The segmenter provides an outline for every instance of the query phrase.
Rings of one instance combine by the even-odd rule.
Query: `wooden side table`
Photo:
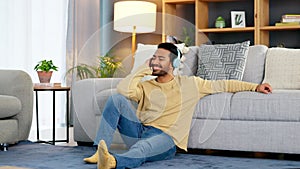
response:
[[[37,142],[42,143],[47,143],[55,145],[55,142],[69,142],[69,113],[70,115],[69,108],[69,97],[70,87],[67,86],[65,87],[59,85],[55,85],[55,83],[53,86],[49,85],[36,83],[34,86],[34,90],[36,95],[36,115],[37,133]],[[53,103],[52,102],[53,108],[53,115],[52,120],[53,124],[52,137],[52,141],[46,141],[40,140],[39,135],[39,127],[38,108],[38,92],[40,91],[52,91]],[[66,93],[66,140],[56,140],[55,137],[55,92],[57,92],[58,91],[65,91]]]

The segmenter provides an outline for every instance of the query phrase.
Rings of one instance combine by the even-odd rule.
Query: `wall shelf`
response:
[[[265,31],[275,31],[290,30],[300,30],[300,25],[298,26],[266,26],[260,27],[260,30]]]
[[[194,4],[195,2],[195,0],[164,0],[164,3],[177,4]]]
[[[269,26],[275,21],[271,21],[271,17],[280,20],[282,13],[300,13],[300,8],[297,8],[291,11],[291,10],[285,8],[286,3],[275,2],[275,0],[167,0],[162,0],[163,10],[163,14],[177,15],[176,9],[177,11],[176,5],[191,4],[195,5],[195,45],[199,45],[206,42],[210,34],[218,34],[218,37],[222,36],[221,33],[237,33],[241,34],[238,37],[243,37],[244,33],[251,33],[246,35],[255,42],[252,44],[262,44],[270,47],[270,40],[274,36],[276,36],[276,42],[273,42],[273,45],[279,41],[286,42],[290,42],[285,39],[286,37],[278,35],[280,40],[278,40],[278,36],[274,33],[270,34],[270,32],[277,31],[284,31],[289,33],[290,30],[291,37],[296,37],[291,33],[300,30],[300,25],[292,26]],[[247,15],[253,23],[249,26],[244,28],[233,28],[229,27],[223,28],[211,28],[209,25],[214,18],[210,18],[210,14],[215,11],[210,11],[211,6],[209,5],[212,3],[216,4],[221,3],[233,2],[235,4],[242,3],[250,4],[249,8],[248,8],[251,12]],[[167,19],[163,16],[162,20],[163,24],[163,35],[162,40],[165,41],[166,31],[167,29],[169,34],[176,31],[172,26],[176,21],[171,19]],[[298,6],[300,1],[294,1],[290,0],[289,5],[289,9],[293,6]],[[229,12],[236,9],[234,8],[230,10],[230,6],[226,13],[231,13]],[[283,9],[283,12],[273,12],[279,9]],[[272,8],[270,8],[270,3],[272,4]]]
[[[255,30],[255,28],[253,27],[248,27],[244,28],[211,28],[203,29],[199,29],[199,32],[208,33],[219,33],[234,32],[250,32]]]

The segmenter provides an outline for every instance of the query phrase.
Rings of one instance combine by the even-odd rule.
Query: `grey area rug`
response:
[[[0,166],[15,166],[36,169],[96,169],[96,165],[92,164],[85,164],[82,159],[94,153],[95,149],[94,147],[78,146],[73,147],[63,146],[56,146],[45,144],[41,144],[29,142],[21,142],[16,145],[9,147],[9,151],[6,152],[0,151]],[[174,159],[162,161],[145,163],[138,169],[252,169],[256,168],[263,169],[291,169],[300,168],[300,161],[279,160],[267,159],[241,158],[205,155],[185,154],[178,153]]]

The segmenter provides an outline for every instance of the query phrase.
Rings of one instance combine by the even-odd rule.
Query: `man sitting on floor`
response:
[[[195,106],[202,97],[210,94],[222,92],[256,91],[268,94],[273,90],[269,84],[257,84],[233,80],[205,80],[199,77],[191,76],[176,76],[172,73],[174,69],[180,62],[181,53],[175,45],[171,43],[161,43],[151,59],[147,60],[145,64],[139,67],[137,71],[129,75],[120,82],[117,87],[119,94],[114,95],[109,98],[105,106],[102,116],[99,129],[94,144],[98,146],[98,151],[92,156],[83,160],[88,163],[98,163],[98,169],[123,168],[134,168],[139,166],[146,162],[169,159],[174,157],[176,152],[176,148],[187,150],[189,131]],[[107,147],[110,147],[114,133],[117,128],[120,132],[125,143],[129,147],[128,151],[122,154],[110,154]],[[142,82],[141,79],[147,75],[153,75],[158,77],[154,79]],[[132,100],[138,103],[137,110],[130,100]]]

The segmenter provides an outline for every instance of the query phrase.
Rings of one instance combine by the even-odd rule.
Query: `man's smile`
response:
[[[155,71],[163,69],[162,68],[162,66],[156,65],[152,64],[154,65],[151,65],[151,66],[154,72]]]

